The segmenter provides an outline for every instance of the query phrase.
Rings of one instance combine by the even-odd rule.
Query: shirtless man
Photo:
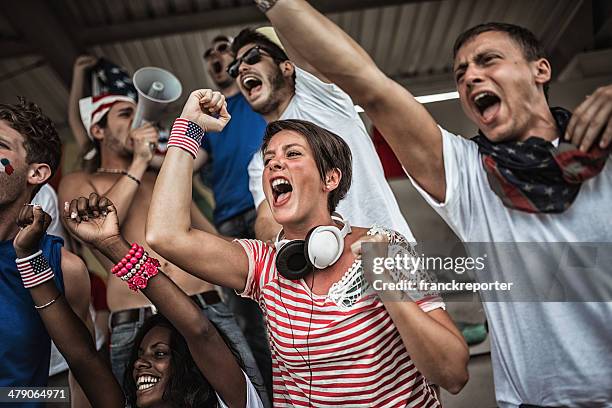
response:
[[[120,95],[107,95],[95,98],[87,98],[81,102],[81,113],[88,133],[98,147],[100,162],[98,169],[92,173],[78,171],[64,177],[58,191],[61,204],[80,196],[79,212],[85,209],[86,198],[94,191],[109,198],[116,206],[122,234],[131,242],[145,242],[145,225],[156,174],[146,170],[154,155],[150,146],[157,143],[158,131],[148,123],[137,129],[131,129],[136,107],[136,102],[126,94]],[[107,301],[111,315],[111,360],[113,371],[118,380],[122,382],[135,334],[145,319],[156,311],[146,297],[141,294],[130,291],[119,279],[107,279]],[[247,373],[257,384],[263,384],[250,351],[232,315],[220,300],[213,286],[186,273],[168,262],[145,245],[146,250],[161,261],[161,267],[174,282],[200,305],[211,321],[231,339],[235,342],[244,362]],[[214,228],[201,214],[192,202],[191,212],[194,227],[214,232]],[[107,271],[114,265],[101,254],[93,252]]]

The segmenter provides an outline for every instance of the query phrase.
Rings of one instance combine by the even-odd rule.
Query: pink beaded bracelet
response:
[[[129,251],[111,270],[112,273],[127,283],[130,289],[135,291],[146,288],[149,279],[157,275],[160,264],[158,260],[149,256],[142,246],[134,243]]]

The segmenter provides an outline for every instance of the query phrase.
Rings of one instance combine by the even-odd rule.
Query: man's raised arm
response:
[[[409,174],[427,191],[438,200],[443,201],[445,197],[445,182],[442,149],[442,136],[434,120],[424,107],[405,89],[381,72],[367,53],[353,40],[337,26],[303,0],[255,0],[285,41],[289,43],[311,65],[324,76],[339,86],[351,96],[355,102],[361,105],[388,142]]]

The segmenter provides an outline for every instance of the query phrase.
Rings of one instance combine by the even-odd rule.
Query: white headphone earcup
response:
[[[320,226],[310,232],[306,240],[306,246],[307,256],[313,266],[318,269],[323,269],[331,265],[337,261],[341,255],[344,249],[344,239],[339,229],[334,226]]]

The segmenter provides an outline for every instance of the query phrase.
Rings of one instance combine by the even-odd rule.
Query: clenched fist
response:
[[[182,111],[181,118],[189,120],[197,124],[206,131],[218,132],[222,131],[229,121],[231,117],[227,110],[227,104],[223,95],[219,92],[208,89],[201,89],[192,92],[189,97]]]
[[[13,242],[14,249],[18,258],[24,258],[36,252],[40,249],[40,241],[51,222],[51,217],[42,210],[41,206],[28,204],[23,207],[20,212],[16,221],[19,227],[21,228]]]
[[[105,197],[100,197],[95,193],[91,193],[89,198],[81,197],[65,203],[64,210],[65,223],[70,232],[86,243],[92,245],[98,249],[103,250],[106,246],[120,238],[120,232],[116,209],[110,200]]]

